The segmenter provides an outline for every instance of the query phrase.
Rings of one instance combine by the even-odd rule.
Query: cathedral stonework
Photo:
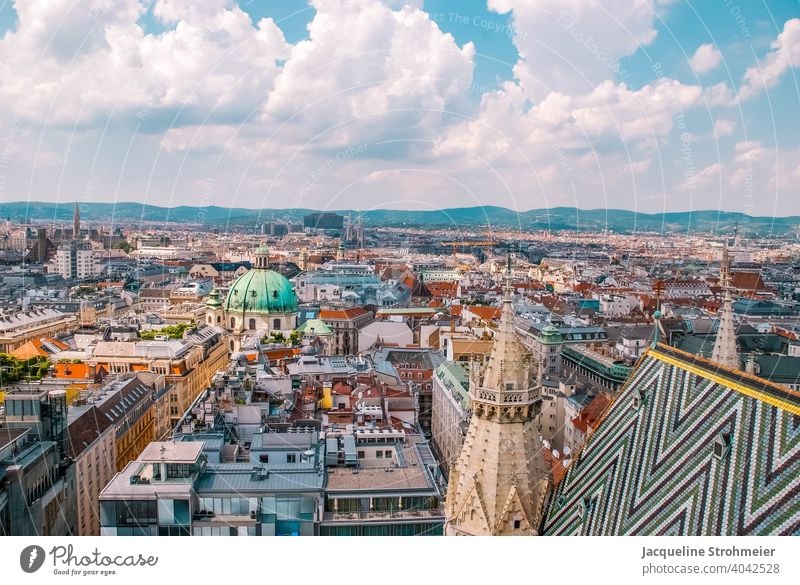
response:
[[[552,484],[549,464],[544,457],[538,427],[538,418],[541,407],[541,389],[535,380],[535,367],[531,364],[529,353],[517,338],[514,329],[514,315],[509,288],[505,291],[500,322],[491,356],[485,369],[473,368],[470,377],[470,390],[472,413],[469,427],[460,456],[451,470],[446,503],[446,518],[445,534],[450,535],[534,535],[539,534],[545,503]]]

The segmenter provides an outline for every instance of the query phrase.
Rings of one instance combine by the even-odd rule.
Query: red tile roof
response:
[[[325,309],[320,311],[319,318],[322,320],[328,319],[333,320],[351,320],[370,312],[362,307],[352,307],[354,308],[331,310],[333,309]]]
[[[477,306],[471,306],[467,308],[469,312],[475,315],[480,319],[484,321],[488,321],[500,318],[501,310],[499,307]]]
[[[599,422],[603,414],[611,403],[610,399],[604,394],[599,394],[582,410],[580,415],[572,421],[573,425],[585,434],[591,429],[594,430]]]

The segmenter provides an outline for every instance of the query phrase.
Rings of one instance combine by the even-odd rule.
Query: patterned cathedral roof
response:
[[[574,457],[573,462],[550,498],[543,527],[543,534],[641,535],[800,535],[800,393],[659,343],[642,358],[582,450]]]

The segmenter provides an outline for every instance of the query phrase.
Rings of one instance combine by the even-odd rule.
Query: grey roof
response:
[[[251,451],[258,450],[277,449],[284,450],[288,449],[293,450],[302,450],[309,449],[314,443],[317,435],[313,433],[254,433],[251,444]]]
[[[219,464],[201,474],[195,485],[195,490],[201,497],[208,493],[253,493],[274,492],[322,491],[325,480],[325,474],[315,470],[301,471],[270,470],[264,479],[254,479],[253,468],[250,464]]]

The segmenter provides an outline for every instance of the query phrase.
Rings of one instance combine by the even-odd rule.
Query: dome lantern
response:
[[[266,244],[262,243],[255,252],[254,259],[254,267],[258,269],[269,269],[269,251]]]

